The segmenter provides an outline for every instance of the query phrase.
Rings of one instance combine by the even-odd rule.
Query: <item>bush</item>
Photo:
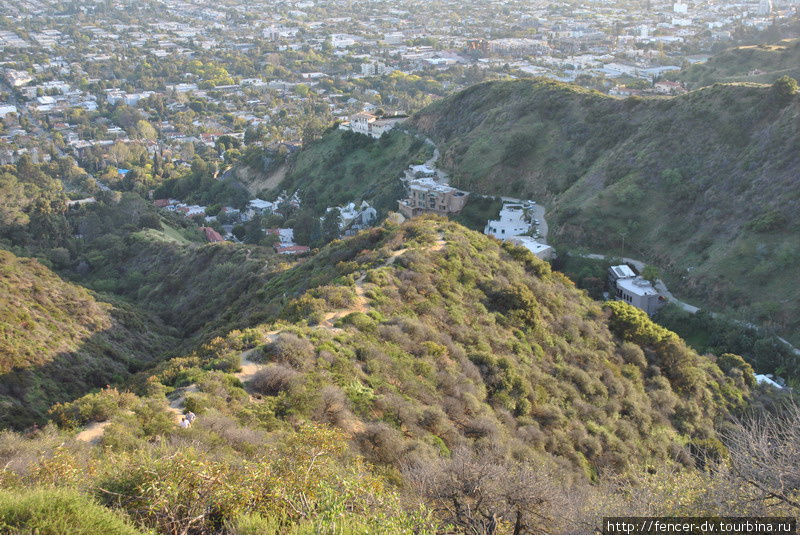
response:
[[[355,438],[363,454],[371,461],[382,464],[393,464],[398,462],[403,451],[403,440],[398,432],[383,422],[368,423],[365,430],[357,434]]]
[[[290,389],[292,385],[296,383],[301,374],[293,369],[281,364],[271,363],[262,370],[256,373],[249,385],[253,391],[264,395],[273,396]]]
[[[772,85],[772,91],[778,102],[783,103],[791,99],[794,95],[798,93],[798,81],[795,79],[788,76],[782,76],[775,81]]]
[[[265,347],[264,350],[265,356],[270,360],[282,363],[286,363],[296,368],[303,368],[315,356],[315,350],[313,344],[307,340],[300,337],[293,333],[287,332],[279,334],[275,341]]]
[[[88,497],[73,490],[61,489],[27,489],[12,491],[0,490],[0,532],[7,533],[46,535],[94,535],[98,534],[111,535],[142,535],[126,519],[119,514],[96,503]]]
[[[136,396],[130,393],[120,392],[115,388],[107,388],[95,393],[88,394],[72,402],[55,404],[50,410],[50,414],[54,421],[61,427],[70,428],[81,426],[94,421],[99,422],[106,421],[116,414],[130,407],[136,400]]]

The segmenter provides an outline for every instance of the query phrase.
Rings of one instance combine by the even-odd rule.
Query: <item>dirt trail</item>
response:
[[[110,421],[105,421],[101,422],[94,422],[88,425],[80,432],[75,437],[76,440],[93,444],[98,444],[103,435],[105,429],[110,423]]]
[[[234,374],[242,383],[246,383],[253,379],[256,374],[265,367],[265,365],[251,361],[248,357],[253,353],[254,349],[250,349],[240,354],[241,362],[241,370]],[[268,333],[270,340],[278,331]]]
[[[364,292],[364,286],[367,270],[355,280],[355,287],[356,299],[350,307],[328,312],[318,326],[333,330],[337,330],[332,324],[337,320],[355,312],[368,312],[367,299]],[[184,407],[187,394],[199,391],[197,384],[192,384],[185,387],[180,388],[173,392],[174,398],[170,400],[167,410],[174,415],[176,425],[179,424],[184,414]],[[240,354],[241,370],[233,374],[244,384],[252,380],[258,372],[265,368],[266,364],[257,363],[250,360],[250,356],[256,349],[249,349]],[[76,435],[77,440],[94,444],[98,443],[103,436],[105,428],[109,425],[110,421],[91,423],[83,430]],[[397,259],[409,249],[403,248],[391,252],[386,260],[380,267],[385,267],[393,265]],[[442,250],[447,245],[441,232],[439,238],[428,250],[433,252]],[[270,340],[281,331],[279,329],[264,333]],[[361,425],[356,423],[351,422],[351,425]]]

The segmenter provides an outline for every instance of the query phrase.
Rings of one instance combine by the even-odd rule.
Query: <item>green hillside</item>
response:
[[[800,39],[786,39],[774,44],[764,44],[736,47],[713,56],[705,63],[688,66],[680,71],[674,78],[683,81],[691,88],[698,88],[720,82],[752,82],[769,84],[782,76],[789,76],[800,80]]]
[[[144,531],[240,535],[251,533],[329,533],[334,525],[344,533],[425,533],[468,532],[474,515],[496,519],[498,533],[512,533],[516,524],[528,532],[544,525],[551,533],[577,533],[598,521],[598,511],[642,511],[645,502],[660,514],[729,512],[732,505],[709,505],[704,491],[722,484],[696,468],[727,455],[718,437],[728,418],[746,407],[755,384],[751,369],[738,357],[711,358],[697,355],[672,333],[652,323],[645,314],[621,302],[602,306],[531,254],[440,218],[426,217],[397,226],[389,224],[328,245],[315,258],[285,271],[264,285],[264,298],[282,291],[293,294],[276,313],[278,319],[220,337],[193,352],[140,373],[130,385],[136,395],[109,389],[54,408],[53,416],[67,431],[49,427],[31,439],[5,433],[0,441],[3,485],[18,490],[47,486],[66,487],[96,501]],[[96,420],[91,459],[87,464],[87,444],[64,438],[71,427]],[[747,489],[732,487],[725,500],[750,504],[738,511],[755,511],[759,502]],[[198,417],[189,429],[179,429],[171,411],[192,410]],[[450,518],[445,503],[466,504],[475,512]],[[631,495],[645,496],[638,506]]]
[[[403,193],[401,184],[397,179],[409,165],[422,163],[431,156],[433,149],[421,140],[398,132],[392,132],[378,140],[340,130],[333,130],[298,153],[291,165],[287,176],[279,186],[280,190],[299,191],[305,204],[316,212],[324,211],[325,207],[346,204],[352,201],[368,200],[384,216],[388,210],[397,210],[397,201]]]
[[[674,294],[775,328],[797,341],[800,324],[800,289],[795,283],[798,277],[800,205],[800,101],[789,84],[761,85],[716,85],[673,98],[620,99],[553,81],[531,79],[480,84],[429,106],[414,117],[411,125],[437,142],[454,185],[473,191],[535,199],[547,206],[551,240],[566,248],[585,247],[591,250],[642,258],[661,267]]]
[[[605,470],[623,471],[631,462],[668,461],[677,445],[714,437],[714,424],[729,411],[742,406],[746,383],[724,375],[711,360],[693,353],[677,336],[653,324],[644,313],[617,303],[604,308],[577,290],[571,282],[523,249],[503,246],[485,236],[444,220],[423,218],[394,229],[380,228],[345,242],[336,242],[320,256],[295,269],[309,276],[328,270],[332,257],[337,259],[338,276],[288,302],[280,314],[280,322],[233,334],[197,353],[199,361],[223,359],[253,347],[248,359],[269,363],[274,383],[264,380],[265,409],[279,419],[321,419],[353,434],[362,454],[376,463],[396,464],[418,455],[435,455],[471,443],[494,443],[531,458],[544,454],[560,457],[589,475]],[[211,391],[200,390],[198,405],[221,406]],[[176,376],[167,367],[168,387],[191,373],[186,369]]]
[[[0,251],[0,380],[0,426],[23,427],[42,417],[53,402],[73,399],[91,389],[124,379],[131,373],[153,364],[175,345],[176,340],[165,334],[165,328],[123,304],[103,302],[82,287],[66,282],[35,260],[19,258],[8,252]]]

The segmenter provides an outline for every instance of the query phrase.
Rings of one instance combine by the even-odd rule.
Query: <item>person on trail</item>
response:
[[[193,423],[194,419],[195,421],[196,416],[193,412],[189,411],[186,415],[186,419],[188,420],[189,424]]]
[[[190,423],[186,417],[183,417],[180,422],[179,425],[181,428],[185,429],[189,427]]]

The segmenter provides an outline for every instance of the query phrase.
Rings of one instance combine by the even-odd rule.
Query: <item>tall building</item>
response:
[[[760,0],[758,10],[758,15],[763,16],[767,16],[771,15],[773,9],[773,5],[772,0]]]
[[[409,181],[406,185],[408,197],[399,201],[399,210],[402,215],[409,218],[425,213],[435,213],[444,215],[458,212],[463,208],[467,201],[469,193],[436,182],[431,178],[422,178]]]

